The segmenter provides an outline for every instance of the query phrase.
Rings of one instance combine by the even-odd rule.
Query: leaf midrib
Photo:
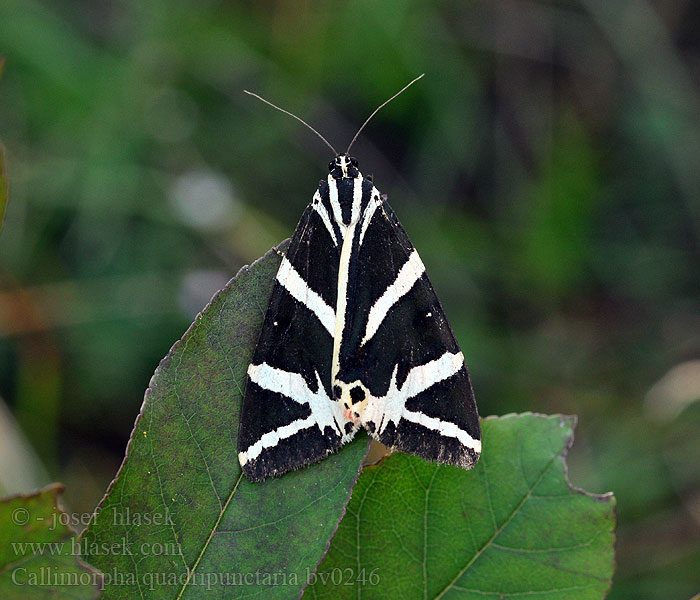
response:
[[[464,574],[493,542],[508,525],[526,502],[529,500],[534,490],[540,483],[544,477],[551,468],[558,456],[554,455],[548,462],[536,480],[528,490],[519,503],[513,510],[508,517],[494,533],[474,555],[449,583],[433,599],[438,600],[444,596],[447,592],[454,587],[456,583]]]
[[[188,575],[179,592],[175,600],[180,600],[182,597],[191,579],[203,557],[216,531],[221,520],[236,492],[239,485],[243,478],[243,472],[241,471],[238,478],[217,519],[212,528],[208,537],[191,569],[188,569]]]

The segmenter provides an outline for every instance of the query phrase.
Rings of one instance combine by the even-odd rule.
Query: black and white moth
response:
[[[385,198],[367,177],[362,175],[354,158],[336,153],[328,171],[302,216],[280,266],[247,377],[238,436],[239,461],[247,477],[256,482],[321,460],[352,438],[360,427],[389,448],[408,452],[433,461],[455,465],[467,469],[475,464],[481,451],[480,426],[474,395],[463,356],[418,254]]]

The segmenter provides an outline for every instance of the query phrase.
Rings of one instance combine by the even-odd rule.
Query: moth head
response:
[[[358,162],[355,158],[344,153],[338,155],[332,160],[330,162],[328,166],[330,174],[334,179],[351,178],[356,178],[361,177]]]

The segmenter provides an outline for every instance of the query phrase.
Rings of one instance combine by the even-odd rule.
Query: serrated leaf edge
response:
[[[60,500],[60,496],[66,487],[61,483],[55,482],[32,492],[15,494],[6,497],[0,498],[0,503],[4,504],[18,499],[25,500],[29,500],[45,494],[50,494],[53,498],[55,509],[60,513],[69,516]],[[74,557],[78,566],[95,575],[99,582],[99,588],[94,588],[94,594],[91,600],[97,600],[101,595],[103,587],[103,579],[104,575],[101,571],[84,560],[81,555],[74,555]],[[64,525],[70,533],[62,536],[61,541],[67,540],[74,536],[79,537],[79,532],[74,529],[70,524],[70,519],[67,518]],[[13,565],[9,562],[8,567]],[[2,570],[8,570],[7,567]]]
[[[271,255],[280,253],[280,247],[287,243],[287,239],[268,251],[249,265],[245,265],[228,281],[226,285],[215,293],[205,307],[200,311],[179,340],[174,343],[165,357],[161,359],[152,376],[145,392],[143,401],[130,435],[122,462],[114,477],[108,486],[102,498],[95,509],[89,522],[82,535],[91,527],[98,515],[103,505],[111,493],[127,462],[130,454],[131,445],[135,437],[140,421],[144,415],[150,395],[154,386],[154,381],[159,374],[172,360],[175,353],[182,343],[186,343],[186,339],[192,330],[198,326],[203,314],[213,305],[219,296],[229,290],[236,282],[238,278],[256,264],[267,259]],[[234,486],[235,490],[240,482],[240,478]]]
[[[508,413],[502,416],[491,415],[481,420],[504,420],[508,419],[533,416],[550,420],[557,418],[560,420],[560,426],[568,425],[570,430],[565,443],[560,452],[554,455],[544,468],[537,480],[530,488],[527,493],[505,521],[487,542],[477,552],[467,564],[440,593],[435,596],[433,600],[438,600],[451,589],[477,559],[484,552],[518,512],[547,473],[556,460],[561,456],[565,483],[571,490],[581,495],[606,503],[613,501],[612,511],[613,521],[613,549],[615,550],[617,539],[616,531],[617,519],[613,491],[601,494],[595,494],[572,485],[569,479],[568,468],[566,458],[570,449],[573,445],[575,436],[574,431],[578,421],[577,415],[547,414],[527,411],[523,413]],[[603,597],[607,596],[611,588],[616,566],[616,554],[613,550],[613,566],[608,587]]]

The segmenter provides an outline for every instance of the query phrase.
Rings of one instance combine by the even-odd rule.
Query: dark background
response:
[[[0,493],[26,491],[55,479],[66,483],[69,509],[91,512],[116,471],[153,369],[212,296],[236,271],[290,234],[332,157],[323,143],[297,123],[241,92],[249,88],[303,117],[342,150],[371,111],[422,71],[426,77],[377,115],[352,150],[362,169],[388,197],[421,254],[468,360],[482,416],[518,411],[579,414],[578,436],[569,458],[572,483],[594,492],[614,491],[618,500],[618,570],[610,598],[687,598],[700,591],[700,375],[700,7],[692,1],[586,0],[565,2],[491,1],[216,2],[212,0],[54,1],[0,0],[0,53],[7,59],[0,87],[0,137],[6,148],[11,197],[0,242]]]

